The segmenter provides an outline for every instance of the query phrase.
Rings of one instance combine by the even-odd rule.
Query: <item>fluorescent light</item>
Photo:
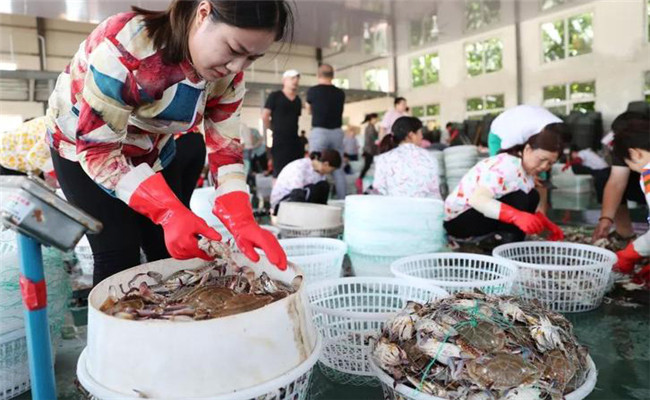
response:
[[[0,70],[9,70],[13,71],[17,70],[17,64],[14,62],[0,62]]]

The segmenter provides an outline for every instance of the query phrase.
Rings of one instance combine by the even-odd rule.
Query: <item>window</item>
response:
[[[645,80],[644,89],[644,93],[645,101],[650,104],[650,71],[646,71],[644,74]]]
[[[503,65],[503,45],[501,39],[490,39],[488,40],[466,44],[465,46],[466,60],[466,64],[468,76],[476,76],[485,73],[495,72],[502,69]]]
[[[417,106],[412,107],[412,116],[420,119],[428,130],[432,130],[436,129],[440,127],[439,117],[440,111],[440,105],[436,103],[437,104],[432,104]]]
[[[575,82],[557,85],[551,85],[543,87],[543,106],[556,115],[567,115],[572,111],[587,112],[595,110],[595,98],[596,92],[595,85],[595,81],[587,81],[585,82]]]
[[[365,71],[364,76],[364,88],[367,90],[389,92],[389,85],[388,68],[373,68]]]
[[[409,46],[412,48],[416,48],[435,41],[438,39],[439,31],[438,23],[436,14],[429,14],[418,20],[414,20],[410,21],[410,33]]]
[[[337,87],[343,89],[348,89],[350,88],[349,83],[349,79],[347,78],[334,78],[333,80],[332,78],[332,83]]]
[[[412,87],[417,87],[437,83],[439,79],[440,61],[438,53],[432,53],[413,58],[411,61],[411,79]]]
[[[541,0],[541,11],[545,11],[552,8],[566,4],[566,0]]]
[[[542,24],[542,43],[544,62],[549,62],[590,53],[592,52],[593,32],[592,19],[593,21],[593,13],[585,13],[561,20]]]
[[[480,29],[499,21],[500,11],[500,0],[466,0],[465,5],[465,17],[466,25],[465,27],[467,31]]]
[[[505,104],[505,96],[502,94],[496,94],[494,95],[487,95],[480,97],[468,98],[466,103],[467,119],[482,119],[485,114],[497,114],[503,111]]]

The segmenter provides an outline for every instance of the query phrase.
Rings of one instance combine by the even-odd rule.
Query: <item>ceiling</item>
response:
[[[336,52],[364,53],[371,57],[402,53],[413,50],[410,28],[413,22],[426,24],[436,14],[435,42],[439,43],[454,40],[466,34],[466,1],[487,3],[499,16],[488,26],[472,30],[472,34],[536,16],[540,14],[543,2],[554,2],[573,5],[589,0],[517,0],[517,9],[513,0],[331,0],[295,0],[296,21],[294,43],[330,49]],[[163,9],[169,5],[170,0],[0,0],[0,13],[8,13],[97,23],[113,14],[130,10],[131,5],[152,9]],[[367,45],[368,39],[383,42],[385,48],[369,51]],[[430,25],[425,29],[430,30]]]

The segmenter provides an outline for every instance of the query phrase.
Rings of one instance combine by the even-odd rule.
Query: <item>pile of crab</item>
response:
[[[233,274],[227,274],[231,260],[222,260],[211,262],[199,268],[180,270],[166,277],[155,271],[137,274],[128,282],[126,288],[111,286],[108,297],[100,307],[100,311],[119,318],[134,320],[164,319],[179,321],[205,320],[237,314],[260,308],[268,304],[286,297],[299,289],[303,276],[297,275],[289,285],[272,279],[264,272],[259,277],[251,267],[230,266],[230,270],[237,271]]]
[[[411,302],[386,324],[372,351],[373,362],[395,380],[395,386],[400,383],[430,395],[448,399],[486,400],[491,399],[560,399],[585,383],[589,370],[587,350],[576,341],[570,322],[559,314],[546,310],[538,302],[525,302],[513,297],[505,296],[496,297],[479,293],[464,292],[423,305]]]

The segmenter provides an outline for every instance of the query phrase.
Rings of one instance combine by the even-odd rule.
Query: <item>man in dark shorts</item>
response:
[[[302,106],[301,98],[297,95],[300,77],[298,70],[288,70],[282,75],[283,89],[272,93],[268,96],[262,113],[262,117],[265,131],[270,128],[273,133],[273,144],[271,149],[271,153],[273,162],[273,177],[277,178],[284,166],[297,159],[304,157],[304,152],[302,143],[298,135],[298,120],[301,114]]]
[[[604,185],[602,200],[602,208],[600,217],[593,236],[594,240],[606,237],[609,233],[614,224],[617,234],[623,238],[632,237],[634,234],[627,205],[628,200],[634,201],[638,203],[645,203],[645,197],[639,185],[639,174],[630,170],[623,160],[613,157],[611,171],[600,176],[594,176],[596,186]],[[614,135],[625,127],[631,121],[639,119],[648,119],[645,115],[633,112],[625,112],[617,117],[612,124],[612,130]]]
[[[343,159],[343,140],[344,134],[341,128],[345,94],[342,90],[333,85],[334,70],[332,66],[327,64],[321,64],[318,70],[318,84],[310,88],[307,93],[308,108],[312,115],[312,128],[309,140],[309,152],[321,152],[325,150],[337,150]],[[337,168],[333,174],[337,199],[344,199],[346,194],[346,184],[345,175],[342,168]]]

